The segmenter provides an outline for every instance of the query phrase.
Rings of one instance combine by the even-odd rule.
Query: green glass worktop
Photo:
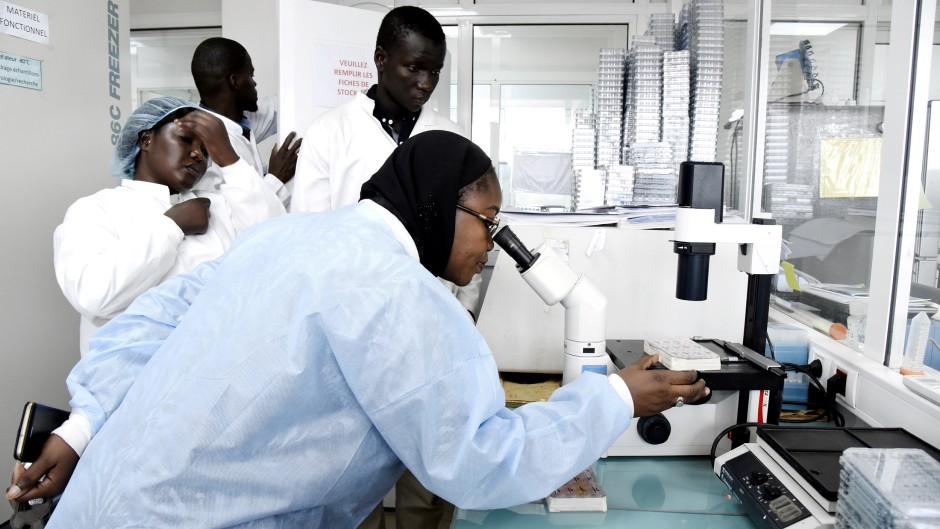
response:
[[[461,529],[478,527],[524,529],[562,526],[570,528],[584,527],[631,528],[731,528],[752,529],[756,527],[745,514],[742,506],[713,472],[707,457],[613,457],[599,460],[594,468],[607,495],[608,512],[564,513],[550,513],[542,500],[510,508],[487,511],[457,510],[452,528]]]

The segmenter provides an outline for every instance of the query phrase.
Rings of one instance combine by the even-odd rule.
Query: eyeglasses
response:
[[[475,216],[479,218],[484,224],[490,235],[491,236],[495,235],[500,223],[500,219],[497,217],[492,219],[480,213],[459,204],[457,204],[457,208],[460,210]]]

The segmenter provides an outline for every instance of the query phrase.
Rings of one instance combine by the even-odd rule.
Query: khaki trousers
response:
[[[449,527],[453,516],[454,506],[430,492],[420,483],[410,471],[406,470],[395,485],[395,529],[438,529],[444,521],[443,527]],[[358,529],[385,529],[384,510],[381,501],[360,525]]]

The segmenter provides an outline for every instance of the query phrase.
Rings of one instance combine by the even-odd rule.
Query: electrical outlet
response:
[[[844,359],[833,358],[824,350],[820,350],[810,346],[810,352],[808,357],[809,361],[817,359],[822,363],[822,376],[819,377],[820,382],[826,387],[828,380],[833,380],[837,374],[842,374],[845,378],[844,387],[839,381],[834,385],[838,388],[837,393],[841,395],[847,405],[855,407],[855,390],[858,377],[858,373],[856,369],[849,367],[844,363]],[[814,398],[818,399],[823,397],[816,392],[811,395],[811,400]]]
[[[841,391],[838,391],[843,397],[847,405],[854,407],[855,403],[856,388],[858,376],[858,372],[855,370],[844,366],[840,364],[836,364],[834,370],[834,375],[843,375],[845,378],[845,384]]]
[[[827,356],[819,354],[816,348],[810,347],[808,358],[808,362],[812,362],[814,360],[819,360],[822,366],[822,373],[819,380],[824,381],[836,373],[833,360]]]

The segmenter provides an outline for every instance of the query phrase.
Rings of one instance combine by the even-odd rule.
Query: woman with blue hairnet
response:
[[[77,467],[47,528],[169,527],[352,528],[367,515],[407,466],[429,490],[465,509],[506,507],[542,498],[595,461],[628,426],[633,415],[648,415],[672,406],[680,396],[691,403],[708,393],[693,372],[646,371],[655,357],[609,376],[588,372],[555,392],[549,401],[508,410],[492,354],[457,300],[434,276],[462,285],[482,270],[492,245],[501,198],[497,176],[484,152],[457,134],[431,130],[406,140],[362,188],[360,202],[328,213],[286,215],[251,228],[220,258],[148,291],[96,335],[92,348],[68,377],[74,405],[89,415],[97,432]],[[263,271],[272,260],[279,264],[279,274],[267,278]],[[19,482],[13,494],[26,498]]]
[[[121,179],[119,185],[77,200],[69,209],[54,234],[54,261],[56,277],[65,297],[80,314],[80,352],[85,355],[92,334],[131,303],[140,294],[176,274],[193,270],[198,264],[218,257],[230,246],[239,232],[258,222],[286,212],[281,202],[250,166],[235,154],[221,120],[183,100],[167,97],[147,101],[129,116],[116,145],[111,162],[112,174]],[[76,413],[57,433],[80,455],[90,435],[87,418]],[[206,171],[210,158],[220,167],[224,179],[218,191],[190,191]]]
[[[54,261],[57,280],[67,299],[81,315],[80,334],[80,352],[86,353],[91,335],[106,322],[122,311],[141,293],[172,275],[192,270],[196,265],[221,255],[241,230],[260,221],[285,212],[274,193],[261,182],[249,165],[235,154],[221,121],[187,101],[165,97],[144,102],[129,118],[119,137],[111,163],[112,174],[121,179],[118,186],[78,200],[68,209],[63,222],[54,233]],[[217,193],[190,191],[206,171],[210,158],[222,168],[224,182]]]

